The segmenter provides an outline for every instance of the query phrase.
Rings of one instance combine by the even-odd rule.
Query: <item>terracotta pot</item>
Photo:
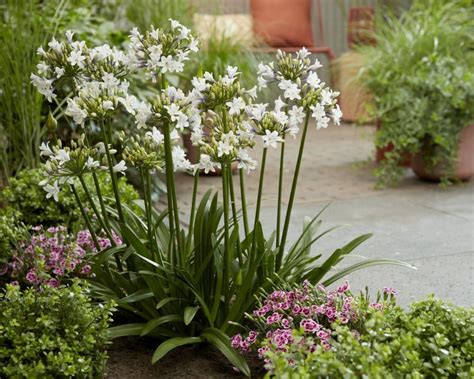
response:
[[[474,176],[474,124],[467,126],[461,131],[459,145],[457,161],[455,165],[454,175],[451,179],[467,180]],[[437,166],[432,169],[426,161],[423,150],[413,157],[412,164],[412,168],[418,177],[425,180],[438,181],[444,176],[444,172],[442,166]]]
[[[394,147],[393,146],[392,144],[388,144],[388,145],[382,148],[376,148],[376,162],[379,163],[386,159],[385,156],[386,153],[392,151]],[[412,155],[408,153],[407,153],[403,155],[403,158],[400,163],[400,166],[407,167],[411,167]],[[376,128],[378,131],[381,127],[381,121],[377,119],[376,124]]]

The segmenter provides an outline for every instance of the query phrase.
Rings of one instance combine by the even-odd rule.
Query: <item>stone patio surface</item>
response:
[[[472,306],[474,302],[474,181],[468,182],[442,189],[436,184],[419,181],[409,170],[398,187],[381,190],[374,190],[375,179],[372,174],[375,165],[373,161],[374,151],[373,140],[374,126],[364,126],[344,125],[317,131],[310,125],[290,230],[290,240],[294,241],[301,230],[304,218],[314,216],[324,207],[329,204],[322,216],[324,229],[337,225],[343,226],[324,237],[313,248],[313,253],[323,253],[323,257],[362,233],[374,233],[373,237],[358,248],[351,257],[341,263],[341,267],[359,261],[361,257],[398,259],[412,264],[417,270],[393,266],[381,266],[369,268],[352,274],[348,278],[353,289],[362,289],[367,284],[371,290],[389,286],[398,289],[400,303],[405,305],[432,293],[443,299],[452,301],[459,305]],[[265,230],[269,233],[275,228],[279,154],[278,150],[271,150],[268,155],[265,176],[264,199],[261,216]],[[284,210],[288,198],[299,142],[291,139],[287,141],[286,150]],[[193,178],[181,173],[178,177],[178,195],[184,210],[191,204]],[[258,171],[246,176],[248,206],[253,207],[258,186]],[[221,190],[221,177],[200,177],[200,195],[210,188]],[[255,149],[254,155],[260,162],[261,146]],[[235,183],[238,187],[238,175],[234,175]]]

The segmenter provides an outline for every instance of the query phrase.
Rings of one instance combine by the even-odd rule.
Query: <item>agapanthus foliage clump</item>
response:
[[[12,253],[9,262],[4,263],[0,269],[0,275],[5,278],[7,282],[21,284],[22,286],[39,288],[43,286],[56,287],[75,277],[88,277],[91,272],[91,258],[99,251],[96,247],[89,231],[85,230],[73,235],[69,234],[66,228],[62,226],[45,228],[38,226],[33,228],[31,236],[27,239],[20,241]],[[102,250],[112,246],[111,242],[108,238],[98,237],[100,248]],[[120,238],[115,235],[115,244],[121,244]]]
[[[368,302],[368,296],[354,296],[351,292],[347,281],[334,290],[330,290],[321,285],[313,286],[306,280],[302,285],[294,288],[276,290],[269,294],[251,314],[247,314],[250,329],[245,335],[239,334],[234,335],[231,340],[232,347],[243,353],[247,353],[251,351],[257,352],[259,357],[265,361],[267,369],[271,369],[268,357],[268,352],[288,353],[289,362],[296,362],[292,354],[309,354],[315,352],[318,347],[324,350],[331,349],[332,341],[336,334],[336,326],[341,325],[346,327],[356,336],[360,334],[363,329],[369,310],[373,309],[384,312],[390,309],[395,303],[396,291],[390,288],[384,288],[383,295],[379,295],[376,302]]]
[[[94,267],[96,295],[104,300],[114,299],[126,314],[132,316],[133,323],[111,328],[113,338],[128,335],[155,336],[166,340],[159,345],[151,360],[155,362],[177,346],[208,341],[221,350],[242,372],[249,374],[249,369],[242,357],[231,348],[228,336],[255,304],[255,295],[271,283],[311,281],[317,283],[324,279],[326,285],[338,280],[337,274],[326,277],[333,266],[370,236],[361,236],[331,254],[326,263],[318,265],[310,254],[311,245],[326,232],[317,235],[318,215],[306,224],[298,241],[290,247],[287,238],[309,121],[314,116],[317,128],[326,128],[331,120],[338,125],[341,114],[336,103],[337,94],[320,81],[316,71],[320,66],[304,48],[296,54],[278,53],[275,65],[261,66],[259,86],[274,84],[281,97],[273,104],[256,103],[258,87],[246,89],[240,84],[241,75],[237,67],[228,67],[223,75],[206,72],[192,79],[192,88],[188,93],[171,85],[171,76],[181,72],[190,54],[197,50],[198,44],[187,28],[172,20],[169,26],[161,29],[152,28],[142,34],[135,29],[131,31],[129,48],[123,51],[105,46],[91,48],[68,33],[65,42],[52,41],[46,50],[38,50],[44,61],[39,66],[39,76],[32,75],[32,80],[49,100],[54,100],[63,79],[71,83],[71,98],[60,100],[68,104],[64,114],[71,117],[82,135],[68,146],[45,142],[41,148],[46,160],[46,178],[42,184],[48,196],[60,200],[59,193],[64,186],[71,186],[97,251],[102,248],[91,220],[95,220],[112,244],[101,256]],[[260,217],[267,154],[269,150],[280,148],[282,163],[287,135],[296,136],[302,123],[303,127],[284,223],[281,218],[283,162],[280,167],[276,233],[266,240]],[[142,215],[124,205],[117,187],[128,167],[133,166],[140,175],[143,190]],[[259,185],[253,222],[248,218],[245,176],[258,166],[251,153],[260,138],[263,143]],[[175,177],[176,170],[186,170],[195,175],[191,208],[183,212],[178,203]],[[210,192],[197,200],[200,171],[208,172],[221,169],[222,186],[221,197]],[[162,212],[155,210],[151,194],[152,173],[164,170],[167,189],[167,208]],[[146,99],[135,97],[129,76],[137,72],[146,74],[155,88]],[[107,206],[95,177],[103,170],[109,173],[114,191],[114,204]],[[179,142],[181,132],[190,132],[192,143],[199,148],[200,158],[196,164],[191,164]],[[116,133],[115,118],[120,112],[127,112],[135,121],[134,133]],[[239,167],[239,187],[235,188],[231,165],[235,161]],[[82,201],[77,194],[77,179],[86,193],[87,201]],[[242,201],[240,210],[236,201],[238,189]],[[115,233],[123,240],[122,245],[114,241]],[[348,273],[361,266],[354,265],[344,270]],[[94,182],[89,186],[85,178],[93,176]],[[180,221],[184,214],[189,218],[185,224]],[[366,265],[379,263],[375,259]],[[92,133],[96,139],[90,144]]]

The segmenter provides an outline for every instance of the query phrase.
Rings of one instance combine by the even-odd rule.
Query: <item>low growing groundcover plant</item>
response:
[[[324,350],[330,350],[334,339],[337,334],[335,325],[342,325],[350,331],[353,335],[358,336],[364,330],[364,326],[373,309],[386,313],[394,307],[396,292],[390,288],[384,288],[382,295],[378,293],[376,302],[370,302],[368,293],[354,296],[351,292],[347,281],[332,291],[319,284],[315,287],[305,280],[301,286],[287,286],[273,291],[258,303],[258,307],[251,314],[247,314],[247,321],[244,327],[249,330],[243,335],[239,333],[233,336],[231,340],[232,347],[243,353],[258,352],[258,357],[264,360],[267,368],[271,370],[271,360],[267,357],[273,353],[286,353],[289,366],[296,364],[298,356],[293,354],[296,346],[302,354],[308,354],[314,352],[320,347]]]
[[[362,377],[383,378],[472,378],[474,374],[474,349],[473,334],[474,308],[467,309],[447,304],[432,297],[413,303],[408,311],[396,306],[381,310],[373,309],[366,314],[366,320],[361,326],[358,333],[354,333],[347,325],[336,322],[333,326],[333,337],[330,341],[331,347],[327,350],[322,344],[313,349],[307,344],[307,334],[301,330],[295,330],[291,333],[292,339],[285,350],[275,349],[270,340],[262,345],[269,350],[266,354],[268,377],[281,378],[358,378]]]
[[[57,287],[77,277],[86,277],[90,275],[92,258],[99,251],[112,246],[112,242],[107,238],[97,236],[100,249],[97,249],[91,235],[90,231],[86,230],[80,231],[75,235],[69,234],[65,226],[50,227],[46,229],[41,226],[36,226],[30,231],[23,227],[24,235],[16,240],[9,250],[2,251],[0,265],[0,285],[4,283],[16,284],[22,286],[39,288],[44,286]],[[118,236],[114,234],[114,243],[118,245],[122,242]],[[20,237],[16,235],[12,237]]]
[[[8,284],[0,293],[0,365],[0,378],[97,378],[103,376],[107,355],[105,349],[108,338],[108,328],[113,310],[112,303],[94,304],[89,297],[87,283],[76,281],[70,286],[61,286],[56,288],[45,286],[39,290],[33,287],[23,290],[17,285]]]
[[[241,86],[239,68],[230,66],[222,76],[207,72],[192,79],[192,90],[186,93],[170,85],[192,53],[198,50],[198,42],[187,28],[172,19],[166,29],[151,28],[142,35],[136,28],[131,31],[129,49],[125,51],[105,45],[90,48],[84,41],[75,40],[73,32],[67,32],[65,41],[51,40],[47,47],[38,49],[41,61],[31,79],[40,92],[50,101],[56,100],[68,103],[64,114],[71,117],[80,135],[68,146],[44,141],[40,148],[45,159],[45,178],[40,185],[57,201],[63,188],[70,188],[77,201],[96,247],[101,250],[92,219],[112,242],[112,246],[94,255],[92,291],[100,300],[115,300],[129,323],[111,328],[111,338],[133,335],[156,337],[162,341],[152,357],[153,363],[178,346],[208,342],[215,346],[246,375],[250,374],[246,362],[230,345],[229,335],[238,330],[236,325],[255,304],[255,295],[263,288],[269,289],[281,281],[331,284],[354,270],[380,263],[401,264],[391,260],[365,260],[337,272],[331,272],[332,268],[371,235],[360,236],[334,252],[320,263],[321,255],[310,255],[312,245],[329,231],[317,231],[321,223],[318,215],[304,224],[303,231],[293,244],[289,244],[288,235],[306,138],[312,117],[318,129],[328,127],[330,121],[339,124],[341,113],[336,103],[337,94],[318,79],[317,69],[322,66],[304,48],[294,55],[278,52],[275,63],[259,65],[258,88],[246,89]],[[275,232],[265,237],[260,219],[266,160],[270,150],[279,148],[281,160]],[[139,172],[144,193],[141,205],[144,215],[124,203],[118,189],[119,177],[131,166]],[[300,145],[286,212],[282,210],[282,195],[284,148],[300,132]],[[186,227],[182,224],[174,176],[177,169],[194,173],[193,199]],[[257,138],[263,141],[256,208],[253,220],[248,216],[245,175],[256,169],[257,163],[251,156]],[[221,205],[217,194],[207,193],[198,200],[199,171],[212,172],[217,169],[222,171]],[[167,187],[167,209],[159,213],[154,207],[151,194],[152,173],[164,171]],[[147,99],[136,98],[128,78],[137,72],[145,74],[157,88],[159,94]],[[101,186],[88,184],[85,178],[105,171],[110,176],[115,202],[106,205]],[[194,165],[186,159],[184,150],[178,145],[179,132],[190,131],[192,143],[200,149],[200,161]],[[124,111],[136,120],[136,133],[115,133],[114,121]],[[280,95],[273,105],[255,103],[258,90],[271,85]],[[230,165],[235,162],[239,167],[239,185],[235,187]],[[57,88],[71,87],[71,98],[59,99]],[[85,203],[78,194],[77,179],[88,197]],[[94,145],[89,142],[91,133],[102,140]],[[114,233],[121,237],[123,243],[114,243]],[[237,190],[242,200],[239,208],[236,202]],[[121,160],[116,159],[116,151],[122,151]]]

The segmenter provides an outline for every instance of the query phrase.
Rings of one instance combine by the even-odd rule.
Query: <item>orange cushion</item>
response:
[[[251,9],[253,20],[254,34],[259,37],[268,45],[274,47],[294,47],[313,46],[313,39],[311,23],[311,4],[312,0],[251,0]]]

